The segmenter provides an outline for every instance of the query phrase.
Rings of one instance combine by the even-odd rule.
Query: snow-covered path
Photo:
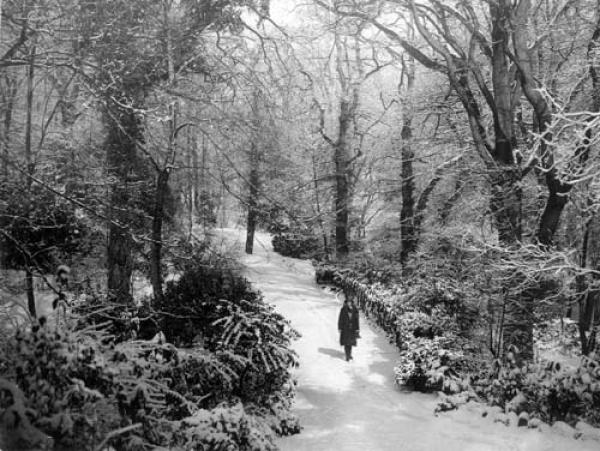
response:
[[[598,442],[581,442],[552,433],[506,427],[483,418],[479,414],[464,410],[434,417],[435,396],[400,391],[393,383],[393,368],[397,353],[383,335],[361,318],[361,339],[354,351],[354,361],[346,363],[342,350],[337,341],[337,316],[341,303],[334,295],[323,291],[314,283],[314,271],[310,262],[281,257],[271,251],[268,236],[258,235],[254,255],[242,257],[246,275],[264,295],[303,335],[294,345],[300,357],[300,367],[297,372],[298,386],[295,408],[304,428],[301,434],[280,440],[281,450],[332,451],[358,450],[363,451],[396,450],[409,451],[528,451],[599,450]],[[235,234],[228,230],[229,237]]]

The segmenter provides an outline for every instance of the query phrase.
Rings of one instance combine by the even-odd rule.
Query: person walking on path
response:
[[[352,360],[352,347],[357,345],[357,338],[359,338],[359,314],[357,309],[350,299],[346,299],[339,314],[338,321],[338,328],[340,335],[340,345],[344,347],[346,359],[346,361]]]

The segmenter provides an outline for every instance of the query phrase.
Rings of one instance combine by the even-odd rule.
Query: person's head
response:
[[[351,299],[347,298],[344,301],[344,305],[347,307],[353,307],[353,303]]]

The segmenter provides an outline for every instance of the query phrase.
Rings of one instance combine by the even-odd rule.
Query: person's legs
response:
[[[352,346],[350,345],[346,345],[344,346],[346,359],[348,361],[352,359]]]

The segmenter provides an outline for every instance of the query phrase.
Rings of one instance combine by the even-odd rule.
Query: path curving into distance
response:
[[[436,403],[435,396],[399,390],[394,384],[393,369],[397,354],[395,347],[388,343],[384,335],[361,316],[361,338],[354,352],[354,361],[346,362],[337,337],[337,317],[341,302],[333,293],[327,292],[316,285],[311,262],[282,257],[271,250],[269,235],[257,234],[254,255],[241,257],[246,277],[264,294],[266,301],[275,305],[277,310],[285,316],[303,336],[293,345],[300,357],[300,366],[296,373],[298,381],[295,409],[304,428],[301,434],[280,439],[278,444],[283,451],[373,451],[388,450],[393,451],[591,451],[600,449],[598,442],[584,442],[547,432],[504,427],[465,409],[435,417],[433,413]],[[237,241],[239,247],[243,242],[244,232],[225,228],[222,232],[229,243]]]

